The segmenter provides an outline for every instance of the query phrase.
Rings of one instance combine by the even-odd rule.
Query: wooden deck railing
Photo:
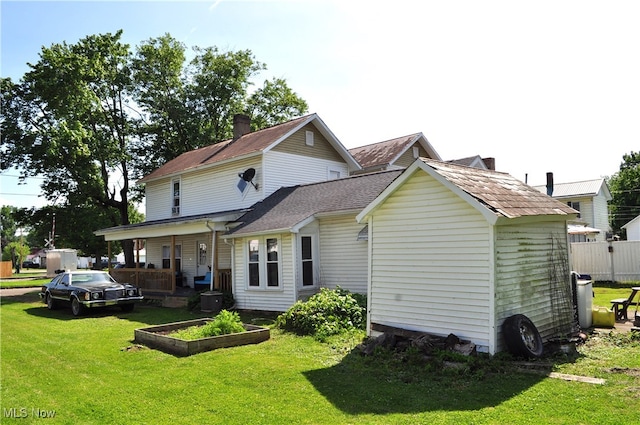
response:
[[[171,270],[153,269],[125,268],[113,269],[109,272],[118,282],[134,284],[143,290],[143,295],[145,290],[156,292],[164,292],[171,293],[175,292],[175,284],[172,278],[172,274]]]
[[[174,293],[176,288],[172,280],[172,273],[168,270],[162,269],[119,268],[121,269],[110,269],[111,276],[119,282],[134,284],[143,290],[147,290],[153,292],[161,292]],[[232,292],[232,286],[231,269],[218,269],[217,279],[214,284],[216,290],[223,292]]]

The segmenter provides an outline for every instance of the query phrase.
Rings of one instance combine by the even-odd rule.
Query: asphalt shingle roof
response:
[[[138,181],[142,183],[189,170],[262,151],[304,122],[313,118],[316,114],[311,114],[268,128],[246,134],[235,140],[231,139],[184,153],[163,165]]]
[[[263,201],[256,204],[251,211],[242,216],[237,222],[242,224],[226,233],[230,235],[252,234],[280,230],[288,230],[307,219],[321,213],[355,211],[361,210],[371,202],[396,178],[401,174],[402,170],[395,170],[361,175],[323,182],[282,188],[275,192]]]
[[[576,214],[577,211],[518,180],[509,174],[437,161],[422,158],[422,160],[450,182],[476,199],[494,212],[509,218],[542,215],[559,215]]]
[[[351,154],[364,169],[390,164],[407,149],[408,145],[412,145],[422,133],[416,133],[409,135],[400,137],[389,140],[355,148],[348,150]]]

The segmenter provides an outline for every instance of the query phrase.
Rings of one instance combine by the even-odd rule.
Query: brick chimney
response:
[[[548,197],[553,195],[554,187],[554,182],[553,173],[551,172],[547,172],[546,176],[547,178],[547,182],[546,187]]]
[[[495,171],[496,170],[495,165],[495,158],[491,157],[486,157],[488,158],[482,158],[483,161],[488,169],[491,170]]]
[[[233,117],[233,141],[241,137],[246,134],[250,133],[250,128],[251,120],[249,116],[242,114],[235,114]]]

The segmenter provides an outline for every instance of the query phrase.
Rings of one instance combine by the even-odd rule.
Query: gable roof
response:
[[[441,159],[439,155],[421,132],[409,135],[400,137],[377,143],[367,145],[350,149],[349,151],[363,169],[367,169],[391,165],[396,161],[411,147],[417,142],[424,148],[431,158],[436,159]]]
[[[235,221],[240,224],[225,234],[229,236],[240,236],[250,234],[258,234],[271,233],[278,231],[289,232],[297,232],[299,228],[310,222],[318,215],[353,211],[357,212],[361,210],[380,194],[391,182],[401,174],[402,170],[395,170],[359,175],[317,183],[281,188],[262,201],[253,205],[252,210]]]
[[[640,223],[640,215],[637,216],[625,224],[621,226],[621,228],[626,229],[627,229],[633,226],[636,222]]]
[[[607,185],[604,178],[598,179],[566,183],[554,183],[552,196],[555,198],[580,197],[592,197],[597,196],[602,189],[604,195],[607,200],[612,199]],[[546,185],[538,185],[533,187],[537,190],[546,194],[547,190]]]
[[[536,190],[506,173],[458,165],[424,158],[419,158],[411,166],[368,206],[358,215],[357,220],[362,221],[379,206],[418,170],[423,170],[482,213],[489,223],[495,224],[499,218],[514,218],[523,217],[560,215],[565,216],[576,215],[577,211],[558,201]]]
[[[138,183],[146,183],[157,179],[212,166],[232,160],[259,154],[268,151],[295,132],[308,124],[313,124],[352,169],[359,169],[360,167],[346,149],[318,116],[314,113],[271,127],[246,134],[235,140],[231,139],[184,153],[163,165],[138,181]]]
[[[483,159],[478,155],[469,157],[446,161],[446,162],[455,164],[460,165],[485,169],[489,169]]]

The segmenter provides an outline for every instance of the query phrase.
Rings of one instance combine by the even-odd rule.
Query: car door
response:
[[[69,298],[70,289],[70,276],[68,273],[64,273],[56,278],[53,287],[50,291],[53,297],[60,299],[65,299],[65,300]]]

